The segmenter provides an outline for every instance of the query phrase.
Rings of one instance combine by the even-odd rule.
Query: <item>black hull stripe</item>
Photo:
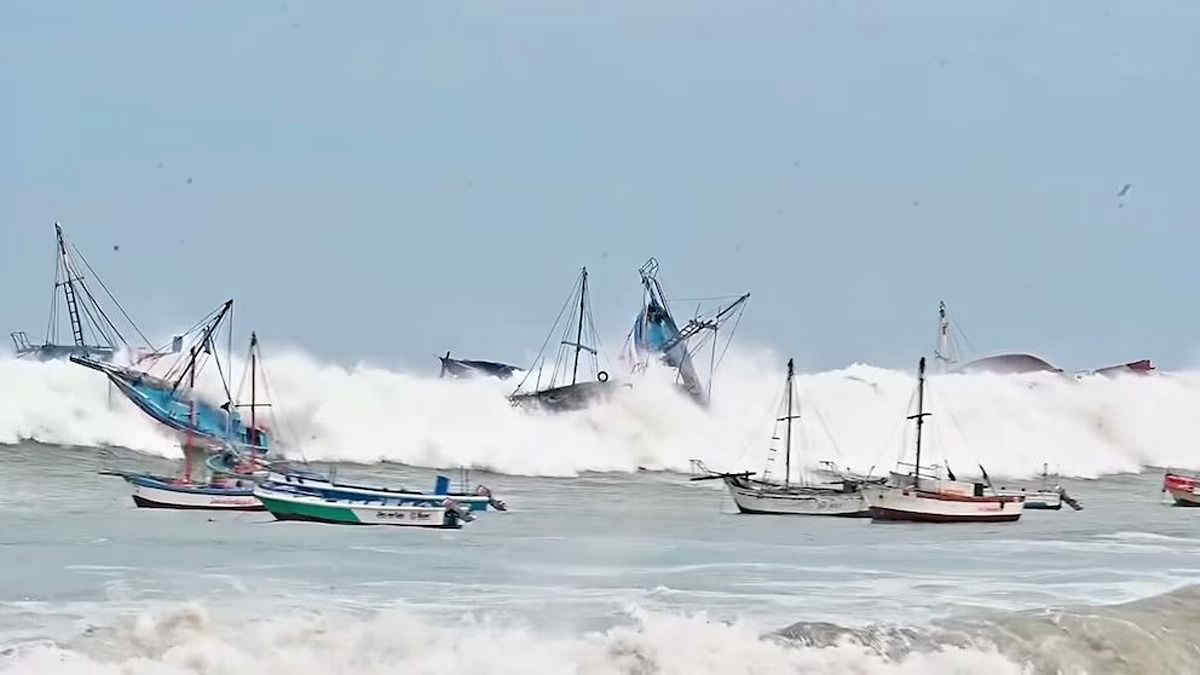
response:
[[[152,508],[186,510],[234,511],[250,511],[259,512],[267,510],[264,505],[228,507],[218,507],[202,505],[190,505],[170,504],[146,499],[137,495],[132,495],[133,500],[138,508]]]
[[[873,520],[924,522],[1006,522],[1015,521],[1020,517],[1021,513],[1009,514],[981,515],[949,515],[909,512],[877,507],[872,507],[870,511]]]

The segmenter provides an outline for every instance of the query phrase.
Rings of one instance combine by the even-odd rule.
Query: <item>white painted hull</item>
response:
[[[212,494],[199,491],[166,489],[131,483],[133,501],[138,506],[144,508],[161,508],[248,511],[260,511],[264,509],[260,501],[251,494]]]
[[[1164,489],[1171,497],[1177,506],[1200,507],[1200,476],[1168,473],[1164,478]]]
[[[874,520],[892,520],[922,522],[1004,522],[1017,520],[1023,512],[1024,498],[999,496],[981,497],[921,492],[909,487],[868,486],[863,488],[863,497]]]
[[[326,478],[300,474],[289,474],[272,471],[266,475],[266,485],[278,484],[321,491],[337,498],[399,500],[419,505],[436,505],[449,496],[458,503],[477,511],[484,511],[491,505],[503,511],[503,502],[496,501],[488,494],[469,495],[459,494],[443,495],[397,490],[393,490],[335,483]]]
[[[789,490],[756,487],[742,483],[736,479],[726,479],[726,484],[735,503],[740,512],[752,514],[805,515],[840,516],[845,517],[867,517],[869,513],[860,493],[841,493],[831,490],[796,488]]]
[[[1061,510],[1063,503],[1062,494],[1055,490],[1031,490],[1009,489],[1000,489],[996,493],[1003,496],[1021,496],[1025,497],[1024,509]]]

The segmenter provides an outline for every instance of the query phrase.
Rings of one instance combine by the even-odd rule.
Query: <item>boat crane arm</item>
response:
[[[746,302],[751,295],[747,292],[709,318],[690,319],[674,338],[666,342],[661,349],[665,354],[680,343],[684,342],[704,329],[715,329],[737,308]]]

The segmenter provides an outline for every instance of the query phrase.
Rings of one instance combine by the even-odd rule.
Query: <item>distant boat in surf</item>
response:
[[[751,294],[740,295],[709,313],[701,315],[699,311],[680,328],[673,315],[665,292],[658,278],[659,262],[653,257],[638,269],[643,289],[643,304],[626,339],[625,353],[633,373],[643,370],[651,359],[657,359],[677,372],[677,384],[692,398],[704,405],[711,399],[713,375],[718,362],[718,330],[723,323],[732,318],[739,319]],[[708,379],[706,383],[698,376],[694,361],[706,344],[710,347]],[[732,330],[722,352],[722,357],[734,335]]]
[[[771,481],[769,471],[765,471],[761,479],[753,479],[755,472],[717,473],[691,478],[692,481],[719,479],[724,481],[739,511],[745,514],[809,515],[852,517],[866,517],[870,515],[861,493],[862,484],[873,480],[865,477],[861,480],[840,473],[833,482],[819,483],[811,482],[804,477],[795,482],[791,479],[793,422],[801,418],[794,406],[794,361],[788,359],[785,392],[781,403],[782,415],[776,419],[776,432],[772,434],[772,441],[779,440],[778,429],[780,421],[784,426],[784,464],[781,480]],[[767,460],[769,467],[778,456],[773,447]]]
[[[536,408],[552,412],[559,412],[583,409],[610,396],[615,388],[606,371],[600,368],[598,334],[591,317],[588,290],[588,271],[584,267],[533,363],[509,399],[515,406]],[[551,347],[550,343],[558,335],[558,344]],[[584,371],[579,370],[582,359]]]
[[[1062,486],[1052,481],[1052,477],[1048,472],[1048,464],[1044,464],[1038,485],[1030,488],[1022,487],[1008,487],[1002,486],[995,491],[998,495],[1021,496],[1025,498],[1024,506],[1026,510],[1032,509],[1039,510],[1061,510],[1064,503],[1076,511],[1084,509],[1078,500],[1070,496]]]
[[[1162,490],[1170,496],[1175,506],[1188,507],[1200,507],[1200,475],[1188,475],[1180,473],[1167,472],[1164,477]]]
[[[1018,520],[1022,514],[1025,498],[1018,495],[999,495],[991,487],[985,470],[982,474],[989,484],[961,482],[946,468],[949,480],[942,479],[940,465],[922,466],[922,431],[926,417],[932,414],[924,410],[925,388],[925,358],[921,357],[918,368],[917,412],[907,418],[916,422],[916,456],[913,464],[898,463],[896,471],[892,472],[886,485],[870,485],[863,488],[863,497],[874,521],[954,522],[1001,522]]]
[[[963,343],[967,341],[964,334],[949,318],[946,302],[941,301],[938,308],[938,334],[934,357],[944,372],[1001,374],[1005,375],[1044,372],[1066,375],[1065,371],[1042,357],[1031,353],[1003,353],[986,356],[967,361],[962,361]],[[1157,369],[1149,358],[1075,373],[1075,377],[1090,375],[1101,375],[1112,377],[1124,374],[1145,375],[1156,373]]]
[[[475,518],[470,511],[457,504],[454,500],[447,498],[437,505],[416,505],[390,497],[360,498],[333,498],[319,496],[281,486],[259,485],[252,493],[277,520],[293,520],[332,524],[401,526],[446,529],[456,529]]]
[[[470,378],[483,376],[492,377],[503,380],[509,379],[519,368],[511,365],[493,361],[477,360],[452,359],[448,350],[444,357],[438,357],[441,364],[439,377],[444,378],[448,377],[455,378]]]
[[[128,349],[130,357],[135,359],[155,351],[122,306],[76,247],[67,240],[59,223],[55,222],[56,267],[52,299],[45,338],[41,344],[33,344],[25,331],[12,331],[10,335],[17,357],[41,360],[64,359],[74,355],[101,361],[110,361],[120,349]],[[88,271],[103,291],[107,299],[104,303],[89,288],[84,269]],[[59,332],[64,315],[73,340],[71,344],[60,344]],[[140,336],[144,345],[135,347],[128,341]]]

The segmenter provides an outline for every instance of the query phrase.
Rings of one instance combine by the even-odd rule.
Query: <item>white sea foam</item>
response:
[[[554,673],[574,673],[580,675],[791,673],[957,673],[979,675],[1027,672],[993,650],[954,646],[888,658],[860,645],[806,647],[763,638],[763,629],[743,623],[728,624],[711,621],[703,614],[677,615],[631,610],[630,623],[601,632],[554,636],[492,620],[468,617],[452,623],[435,624],[398,610],[364,616],[299,613],[268,619],[241,621],[215,617],[203,606],[191,605],[148,613],[65,647],[42,639],[0,650],[0,673],[32,673],[150,675],[196,674],[233,675],[250,672],[265,675],[305,672],[406,673],[486,672],[492,675]]]
[[[764,349],[733,349],[718,375],[711,407],[701,409],[677,391],[667,370],[653,369],[612,401],[584,411],[553,416],[512,408],[505,398],[515,383],[490,379],[455,381],[362,365],[351,367],[322,363],[300,353],[272,355],[267,364],[273,387],[278,436],[291,443],[288,454],[313,460],[390,461],[437,467],[471,466],[505,473],[564,476],[586,471],[631,471],[640,467],[686,471],[692,458],[702,458],[714,469],[763,470],[776,403],[782,388],[782,358]],[[1097,376],[1075,379],[1044,373],[1020,376],[948,375],[931,377],[927,407],[932,411],[925,459],[946,459],[962,474],[982,463],[996,476],[1028,476],[1048,462],[1052,471],[1087,477],[1140,470],[1145,465],[1195,465],[1194,438],[1200,437],[1200,373],[1110,379]],[[51,443],[85,445],[112,444],[168,456],[177,455],[176,443],[113,391],[114,406],[102,375],[67,362],[43,363],[2,359],[0,377],[8,401],[0,411],[0,443],[32,438]],[[915,384],[911,373],[856,364],[843,369],[797,376],[802,424],[795,448],[805,460],[836,459],[856,470],[886,471],[911,442],[903,419]]]

